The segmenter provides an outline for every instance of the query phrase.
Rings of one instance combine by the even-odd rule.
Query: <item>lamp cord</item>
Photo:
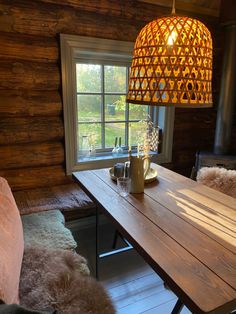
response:
[[[173,0],[172,5],[172,10],[171,14],[173,14],[173,16],[176,12],[175,11],[175,0]]]

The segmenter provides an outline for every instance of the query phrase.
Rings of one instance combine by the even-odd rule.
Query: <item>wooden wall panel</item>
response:
[[[52,142],[47,143],[28,144],[20,145],[16,145],[0,146],[0,156],[4,161],[1,165],[1,169],[6,170],[4,169],[9,169],[26,168],[30,165],[32,167],[41,167],[53,165],[63,165],[64,161],[64,147],[62,143],[58,142]]]
[[[221,8],[220,6],[221,12],[221,19],[220,17],[221,23],[231,24],[234,24],[235,26],[236,20],[236,4],[235,0],[222,0],[221,3]]]
[[[58,15],[58,11],[52,6],[46,6],[42,5],[39,1],[19,1],[15,0],[11,1],[6,0],[2,0],[0,7],[0,20],[1,30],[5,32],[13,33],[18,34],[28,34],[46,37],[56,35],[56,30],[55,28],[58,23],[59,16]]]
[[[178,107],[175,111],[175,130],[191,130],[196,131],[200,129],[215,129],[216,110],[203,108],[205,109],[191,109],[191,119],[190,119],[189,115],[189,111],[190,109],[178,109]]]
[[[0,159],[0,175],[5,176],[14,190],[18,190],[64,183],[70,180],[65,174],[64,139],[63,111],[60,66],[60,33],[130,41],[135,41],[137,34],[146,23],[159,16],[169,14],[169,9],[133,0],[126,1],[122,0],[36,0],[32,1],[24,0],[1,0],[0,7]],[[198,18],[206,23],[212,32],[215,47],[214,52],[214,78],[213,83],[215,108],[198,110],[190,109],[176,109],[173,150],[173,161],[165,166],[189,176],[195,158],[195,151],[201,149],[209,150],[213,147],[216,110],[219,92],[222,55],[221,42],[221,35],[217,19],[202,16]]]
[[[51,62],[55,63],[58,61],[59,57],[58,42],[56,38],[47,38],[47,40],[43,37],[38,36],[36,37],[32,35],[27,35],[21,34],[21,36],[17,36],[13,33],[0,33],[0,43],[1,41],[0,57],[9,59],[25,60],[43,62]]]
[[[0,119],[4,117],[18,117],[47,116],[58,116],[62,115],[62,103],[61,96],[58,91],[43,91],[43,94],[41,91],[27,90],[0,90],[0,97],[1,101],[0,110]]]
[[[57,140],[60,141],[63,139],[64,133],[63,123],[61,118],[51,117],[18,117],[16,118],[6,118],[0,119],[0,145],[4,145],[26,143],[33,143],[46,141],[50,140],[53,141]]]
[[[90,12],[97,14],[102,14],[108,17],[113,18],[121,17],[125,19],[137,21],[144,21],[145,23],[160,16],[167,15],[171,13],[172,4],[172,0],[170,6],[162,5],[163,4],[157,5],[157,0],[152,0],[155,5],[142,3],[142,1],[136,0],[126,0],[121,1],[113,0],[73,0],[40,0],[46,4],[51,4],[67,6],[72,7],[77,10],[82,10],[86,14]],[[176,6],[176,10],[177,14],[188,15],[196,18],[201,19],[201,6],[185,5],[179,5],[179,0]],[[202,12],[203,19],[207,20],[206,19],[206,14],[208,21],[216,22],[216,15],[213,15],[211,10],[207,10],[206,7]],[[189,0],[185,0],[185,2],[189,2]],[[161,0],[165,2],[167,0]]]
[[[54,37],[61,33],[66,33],[90,36],[101,37],[101,35],[107,38],[117,39],[134,40],[137,33],[137,23],[139,30],[146,22],[142,20],[136,21],[135,25],[131,19],[127,19],[120,17],[112,18],[106,14],[99,14],[96,12],[86,12],[86,15],[83,10],[76,10],[72,7],[44,3],[44,5],[38,1],[31,2],[29,6],[29,1],[12,1],[10,4],[9,1],[4,1],[0,8],[5,12],[5,16],[0,15],[0,24],[2,24],[4,32],[9,32],[39,36],[49,36]],[[119,1],[119,7],[121,8],[121,1]],[[8,20],[6,17],[7,14]]]
[[[182,151],[183,154],[186,149],[204,150],[209,149],[209,150],[213,150],[214,138],[214,129],[194,129],[190,131],[186,130],[175,130],[174,135],[173,149],[175,152]],[[201,142],[201,146],[199,148],[199,142]]]
[[[135,40],[138,32],[148,22],[162,15],[170,14],[170,10],[164,7],[141,3],[134,0],[124,1],[125,0],[101,1],[94,0],[86,1],[73,1],[73,5],[63,1],[43,1],[35,0],[29,4],[28,0],[15,1],[3,0],[0,9],[4,14],[0,15],[0,23],[3,31],[21,34],[29,34],[39,36],[49,36],[54,37],[61,33],[67,33],[88,36],[101,37],[122,40]],[[215,24],[216,18],[207,17],[206,23]],[[201,20],[205,18],[198,17]],[[194,14],[189,15],[194,16]]]
[[[49,63],[34,62],[26,61],[10,60],[1,58],[0,63],[0,89],[14,89],[37,90],[58,90],[60,87],[60,75],[58,65]]]
[[[147,6],[145,4],[139,3],[135,0],[124,1],[110,0],[99,0],[101,1],[93,0],[79,0],[81,1],[75,0],[42,0],[42,2],[60,5],[73,7],[74,9],[83,11],[86,13],[90,12],[97,14],[103,14],[109,17],[114,18],[121,17],[127,19],[142,20],[147,22],[150,21],[150,13],[155,19],[155,16],[166,14],[171,11],[169,9],[157,6]],[[151,11],[156,11],[155,13],[150,11],[151,7],[154,9]]]
[[[39,167],[31,168],[31,167],[7,170],[0,170],[0,176],[5,177],[14,191],[29,189],[32,189],[36,187],[48,187],[53,186],[56,184],[60,185],[61,184],[65,184],[71,182],[71,177],[66,176],[65,171],[63,166],[50,166],[48,167]]]

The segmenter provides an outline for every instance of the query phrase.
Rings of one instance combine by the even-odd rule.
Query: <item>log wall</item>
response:
[[[139,2],[134,0],[32,0],[0,0],[0,159],[0,175],[7,178],[13,190],[18,190],[65,183],[69,180],[65,173],[64,131],[60,63],[60,49],[59,34],[61,33],[121,40],[134,41],[140,29],[149,21],[164,14],[170,14],[169,9]],[[166,166],[189,176],[197,150],[211,150],[213,146],[215,122],[220,78],[221,54],[220,44],[221,40],[218,21],[214,18],[208,17],[198,17],[211,29],[215,45],[214,56],[214,99],[215,107],[211,109],[176,109],[176,114],[174,131],[173,162]]]

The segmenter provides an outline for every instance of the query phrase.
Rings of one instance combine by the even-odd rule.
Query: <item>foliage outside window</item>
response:
[[[125,102],[128,79],[128,67],[112,65],[76,63],[77,99],[78,129],[78,150],[79,162],[87,159],[96,157],[97,153],[108,152],[114,148],[116,138],[121,139],[121,146],[124,151],[129,147],[138,145],[136,135],[139,127],[138,122],[146,118],[149,111],[147,106],[143,106],[128,104]],[[88,149],[91,154],[86,154]],[[83,146],[88,144],[88,148]]]

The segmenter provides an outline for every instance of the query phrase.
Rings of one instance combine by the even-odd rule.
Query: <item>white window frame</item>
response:
[[[112,62],[120,63],[122,65],[131,65],[133,47],[134,43],[128,42],[81,36],[62,34],[60,35],[61,51],[62,88],[63,94],[63,108],[64,116],[65,138],[66,160],[66,171],[69,176],[74,171],[107,167],[114,165],[114,159],[108,159],[77,163],[77,111],[76,88],[76,60],[80,59],[89,62],[90,58],[94,63],[94,57],[97,60],[104,60]],[[174,121],[174,108],[170,107],[159,109],[158,118],[158,124],[162,129],[163,135],[162,152],[155,157],[152,161],[159,163],[164,163],[171,162],[172,156],[173,129]]]

